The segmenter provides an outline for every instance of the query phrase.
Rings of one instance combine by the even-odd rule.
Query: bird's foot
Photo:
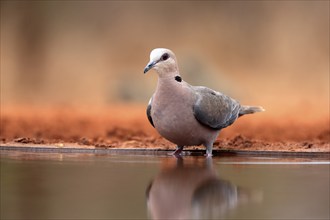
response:
[[[205,157],[206,156],[207,158],[211,158],[212,156],[212,148],[210,148],[208,147],[206,151]]]
[[[183,147],[179,147],[179,145],[174,152],[170,153],[171,156],[180,157],[182,156]]]
[[[205,158],[212,158],[213,154],[212,156],[212,153],[207,153],[203,155],[207,157]]]
[[[212,151],[213,143],[208,144],[204,145],[206,146],[206,152],[205,156],[208,158],[211,158],[212,156]]]

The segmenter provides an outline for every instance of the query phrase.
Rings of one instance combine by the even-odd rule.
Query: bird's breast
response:
[[[201,144],[200,138],[196,136],[196,130],[199,130],[200,125],[195,119],[193,114],[193,110],[192,106],[194,101],[192,95],[182,95],[182,90],[180,95],[158,94],[156,92],[153,102],[151,113],[156,130],[164,137],[174,143],[181,145],[197,145]]]

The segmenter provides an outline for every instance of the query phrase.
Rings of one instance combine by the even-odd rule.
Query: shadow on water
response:
[[[221,218],[225,217],[228,212],[232,211],[237,207],[242,204],[250,202],[262,202],[262,192],[257,190],[251,190],[239,187],[229,181],[221,178],[213,167],[213,162],[211,158],[193,161],[188,161],[181,158],[172,158],[172,164],[163,168],[146,189],[147,204],[149,217],[153,219],[208,219]]]

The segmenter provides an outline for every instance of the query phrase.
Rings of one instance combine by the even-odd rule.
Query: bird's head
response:
[[[150,69],[154,69],[158,73],[160,77],[173,74],[178,74],[178,68],[176,58],[174,54],[171,50],[163,48],[157,48],[153,50],[152,50],[150,54],[150,60],[144,70],[144,73],[147,73]]]

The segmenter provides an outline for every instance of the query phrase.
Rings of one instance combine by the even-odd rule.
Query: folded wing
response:
[[[213,90],[206,87],[198,86],[194,86],[193,89],[197,97],[193,107],[194,116],[200,123],[213,129],[219,130],[228,126],[232,124],[238,117],[241,105],[235,100],[219,92]]]

